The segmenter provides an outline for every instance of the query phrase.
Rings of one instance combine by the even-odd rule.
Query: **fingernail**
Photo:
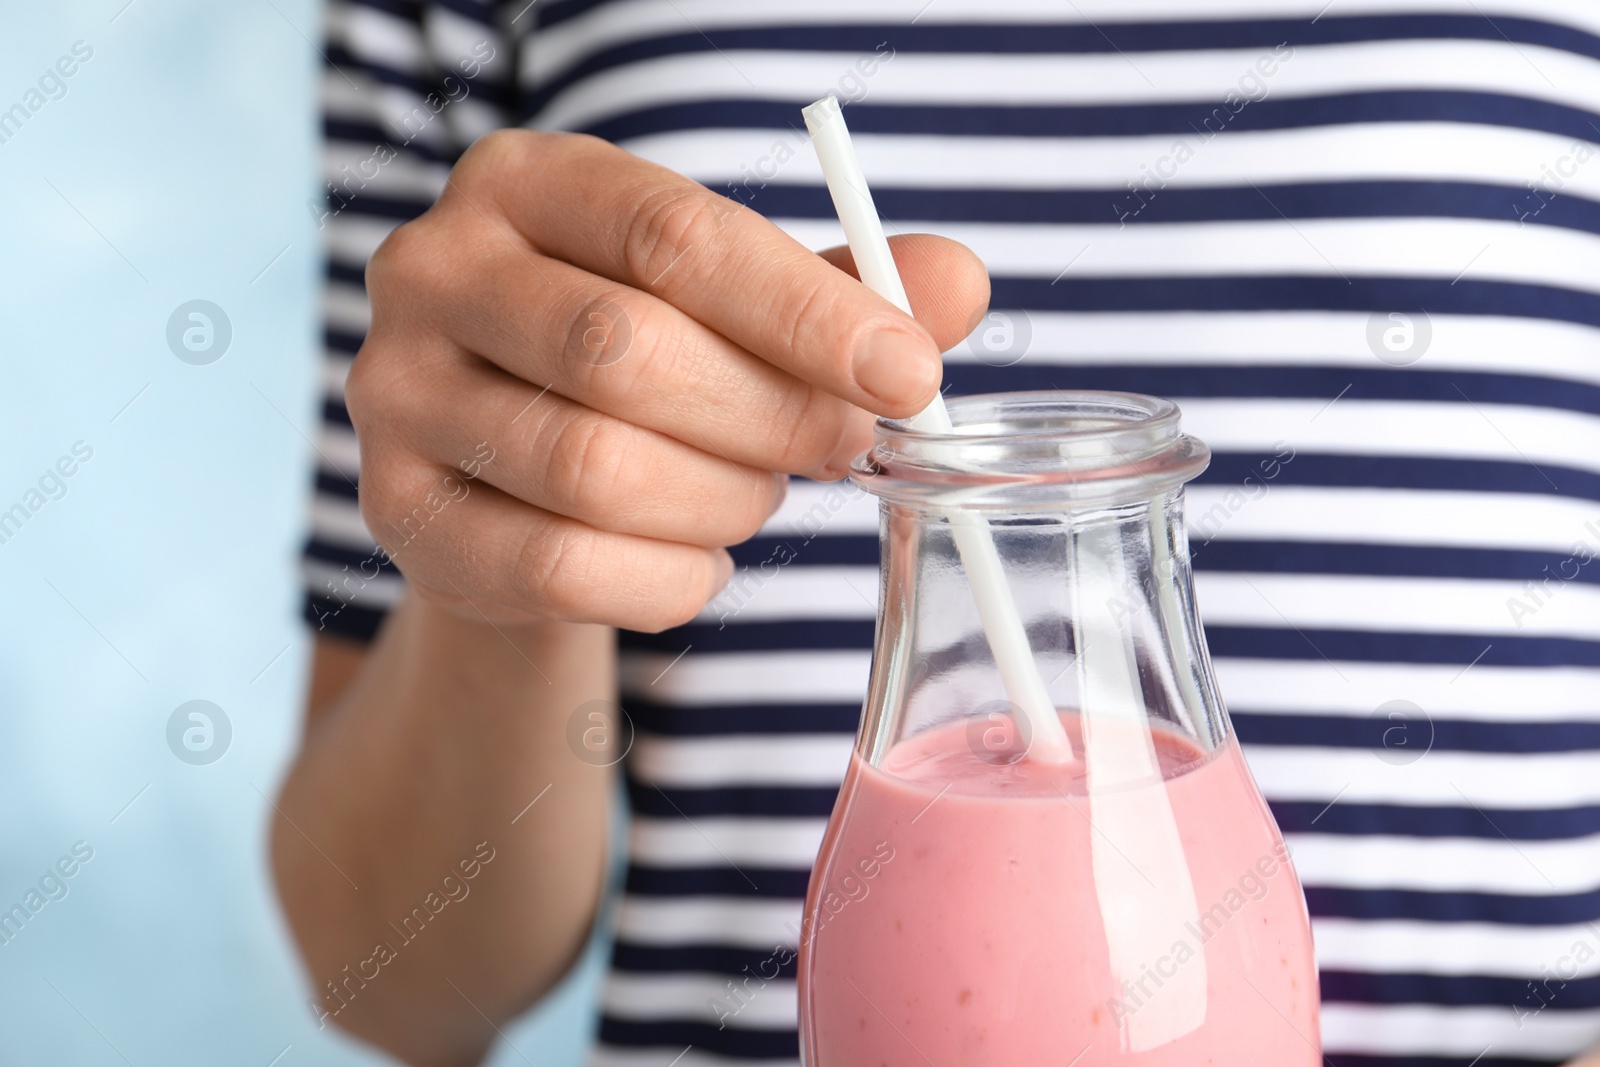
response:
[[[853,365],[854,378],[860,387],[891,408],[903,408],[934,392],[938,387],[941,370],[938,356],[927,342],[909,334],[894,329],[879,329],[867,335],[856,352]]]
[[[791,480],[787,474],[780,474],[776,476],[777,484],[772,505],[769,511],[769,515],[774,514],[780,509],[787,497]]]
[[[734,569],[734,562],[730,554],[725,550],[718,550],[718,557],[715,587],[716,593],[720,593],[726,586],[731,579]]]

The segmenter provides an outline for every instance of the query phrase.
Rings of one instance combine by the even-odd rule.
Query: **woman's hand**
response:
[[[969,333],[987,306],[987,278],[976,256],[953,242],[924,235],[897,240],[894,248],[919,318],[915,322],[850,277],[847,252],[814,255],[752,211],[599,140],[578,135],[503,130],[479,141],[455,167],[445,194],[425,216],[396,230],[375,253],[366,273],[374,320],[347,383],[348,406],[362,445],[361,504],[365,521],[422,596],[474,620],[595,622],[654,631],[688,621],[728,580],[732,564],[724,547],[749,538],[782,501],[788,473],[834,479],[869,442],[873,415],[908,416],[928,404],[940,386],[940,351]],[[431,494],[454,501],[436,512],[426,506]],[[464,494],[461,466],[477,477]]]

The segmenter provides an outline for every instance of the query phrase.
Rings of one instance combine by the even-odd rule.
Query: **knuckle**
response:
[[[792,301],[785,339],[786,349],[792,357],[815,350],[841,358],[854,350],[853,338],[842,343],[818,343],[839,318],[834,312],[835,279],[826,275],[820,278],[812,277],[809,284],[797,278],[790,292]]]
[[[694,550],[685,550],[679,554],[681,566],[672,569],[674,580],[670,580],[662,588],[650,610],[648,619],[644,620],[649,632],[657,632],[682,626],[692,622],[705,607],[710,598],[705,590],[703,554]]]
[[[600,387],[614,381],[628,372],[614,370],[633,350],[641,333],[647,330],[645,301],[632,290],[617,288],[599,292],[579,301],[568,324],[566,347],[573,367],[586,378],[585,385]]]
[[[444,280],[433,276],[439,272],[431,270],[439,258],[435,253],[426,215],[401,224],[390,231],[368,259],[365,271],[365,284],[375,317],[406,308],[412,295]]]
[[[596,414],[582,414],[567,420],[551,443],[550,464],[546,474],[546,488],[555,498],[570,504],[583,516],[603,522],[627,503],[631,496],[629,484],[636,444],[632,427],[625,423]]]
[[[591,582],[596,556],[596,546],[593,538],[566,524],[547,523],[531,528],[517,555],[515,570],[518,583],[560,618],[575,619],[586,617],[592,606],[593,591]]]
[[[467,181],[475,180],[481,175],[492,176],[526,165],[536,151],[541,135],[533,131],[516,128],[500,128],[492,131],[481,137],[470,146],[456,165],[455,174]]]
[[[394,383],[384,345],[370,336],[363,343],[348,371],[344,388],[344,402],[351,421],[359,436],[366,437],[371,428],[384,424],[384,414],[393,404]]]
[[[773,424],[776,434],[776,470],[792,473],[818,472],[831,458],[838,436],[835,406],[827,395],[814,388],[799,387],[781,406]]]
[[[693,249],[710,245],[721,226],[722,217],[716,202],[724,199],[706,190],[694,187],[673,186],[645,194],[627,223],[624,238],[624,261],[633,277],[651,285],[672,276],[676,279],[691,276],[690,264],[682,263]]]

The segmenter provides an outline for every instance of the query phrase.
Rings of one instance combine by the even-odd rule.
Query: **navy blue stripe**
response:
[[[1308,886],[1304,889],[1311,915],[1319,917],[1384,920],[1391,919],[1442,923],[1481,922],[1534,926],[1570,925],[1600,921],[1600,891],[1566,895],[1502,895],[1468,892],[1429,892],[1410,890],[1377,890]]]
[[[335,218],[358,216],[400,221],[409,221],[423,214],[434,203],[433,198],[403,199],[369,193],[353,182],[350,187],[351,195],[345,198],[342,184],[336,183],[336,187],[345,201],[344,206],[340,208],[334,193],[328,193],[326,197],[328,211]]]
[[[804,900],[810,870],[752,868],[747,866],[702,868],[655,868],[630,865],[625,882],[627,892],[655,897],[700,896]]]
[[[695,623],[654,634],[629,633],[627,641],[619,647],[677,655],[688,647],[699,653],[786,650],[857,650],[871,648],[875,621],[858,619],[746,621],[719,628],[716,623]]]
[[[370,642],[374,638],[386,615],[385,611],[363,607],[352,603],[342,604],[336,600],[308,593],[302,607],[302,616],[316,636],[331,636],[364,643]]]
[[[1565,105],[1501,93],[1448,90],[1384,90],[1290,98],[1268,97],[1232,113],[1219,101],[1192,101],[1137,104],[970,106],[858,103],[850,107],[850,126],[855,133],[984,137],[1130,137],[1160,135],[1197,137],[1202,142],[1229,132],[1299,129],[1338,125],[1443,122],[1525,129],[1583,141],[1595,135],[1595,112]],[[794,133],[798,109],[810,101],[797,97],[792,100],[706,100],[637,108],[584,126],[578,130],[615,142],[688,130],[721,129],[760,129]]]
[[[497,28],[501,7],[506,6],[502,0],[429,0],[432,5],[449,10],[488,28]],[[524,5],[530,0],[523,0]]]
[[[1451,719],[1427,714],[1409,721],[1392,720],[1375,712],[1370,716],[1231,713],[1239,740],[1247,745],[1306,746],[1371,749],[1393,759],[1401,755],[1418,758],[1426,751],[1517,753],[1600,752],[1600,708],[1593,722],[1480,721]],[[1600,760],[1595,767],[1600,775]]]
[[[1600,806],[1547,810],[1488,809],[1450,807],[1361,804],[1340,799],[1337,803],[1286,801],[1268,801],[1282,833],[1314,833],[1355,836],[1382,835],[1428,838],[1478,838],[1538,841],[1569,840],[1600,833]]]
[[[350,480],[341,477],[339,473],[326,470],[319,464],[314,477],[315,491],[319,494],[325,494],[353,501],[358,500],[358,487],[359,479],[356,471],[347,471]],[[358,485],[351,485],[354,480]]]
[[[357,7],[368,8],[386,13],[401,19],[414,23],[420,32],[420,4],[415,0],[338,0],[337,7]]]
[[[759,786],[664,790],[629,779],[630,810],[638,816],[665,818],[696,818],[704,816],[739,815],[789,817],[826,817],[831,814],[838,792],[838,787],[763,787]],[[840,732],[841,736],[852,737],[854,729]]]
[[[1547,637],[1529,637],[1498,634],[1494,636],[1316,629],[1289,629],[1205,625],[1206,639],[1213,655],[1288,660],[1328,659],[1366,662],[1423,663],[1466,666],[1474,662],[1487,666],[1600,666],[1600,641]]]
[[[1290,464],[1283,465],[1273,484],[1284,485],[1427,490],[1460,490],[1487,493],[1525,493],[1600,500],[1600,473],[1542,464],[1537,468],[1526,463],[1478,459],[1448,459],[1427,457],[1315,455],[1301,451]],[[1248,476],[1259,480],[1262,461],[1270,458],[1268,454],[1214,453],[1210,467],[1195,480],[1197,484],[1229,486],[1241,485]]]
[[[1394,973],[1364,973],[1326,969],[1319,975],[1323,1002],[1379,1004],[1420,1003],[1462,1007],[1478,1006],[1517,1007],[1526,1012],[1536,1012],[1544,1005],[1553,1012],[1600,1007],[1600,977],[1576,978],[1563,983],[1559,978],[1551,978],[1547,987],[1543,976],[1533,972],[1525,977],[1470,976]],[[1575,969],[1575,962],[1568,956],[1568,971]],[[1531,979],[1538,993],[1528,988]]]
[[[337,118],[325,115],[323,119],[323,136],[330,141],[350,141],[369,147],[391,143],[396,134],[370,121],[347,118]],[[421,139],[414,139],[402,149],[428,161],[452,165],[460,152],[440,152]]]
[[[778,734],[855,733],[860,712],[861,701],[838,704],[707,705],[686,707],[657,704],[625,694],[625,711],[637,731],[677,737],[728,734]],[[624,631],[619,634],[623,647],[631,647],[635,632]]]
[[[357,287],[365,294],[365,262],[355,263],[341,261],[330,252],[324,261],[327,280]]]
[[[1293,219],[1407,218],[1468,218],[1525,223],[1600,233],[1600,202],[1564,193],[1539,197],[1527,188],[1469,182],[1352,180],[1337,182],[1162,188],[1157,184],[1137,197],[1125,187],[1090,189],[873,188],[873,196],[881,215],[903,223],[1118,224],[1136,225]],[[832,219],[832,202],[823,186],[763,185],[758,177],[723,185],[715,190],[773,219]]]
[[[335,69],[346,74],[366,75],[380,85],[406,90],[415,96],[420,106],[426,94],[436,88],[433,84],[409,72],[366,57],[352,54],[343,41],[336,39],[327,42],[325,56]],[[421,32],[420,27],[415,30],[421,44]]]
[[[342,397],[325,396],[322,405],[322,415],[324,423],[341,426],[353,429],[353,424]],[[357,473],[352,471],[352,477]]]
[[[1181,401],[1187,398],[1272,399],[1410,401],[1513,404],[1600,414],[1600,383],[1524,374],[1429,369],[1426,352],[1418,363],[1405,369],[1384,366],[1375,358],[1366,366],[1306,366],[1274,365],[1268,361],[1245,364],[1166,363],[1122,365],[1078,362],[1030,343],[1014,365],[998,368],[979,363],[946,362],[944,369],[949,395],[957,396],[1000,391],[1050,390],[1059,387],[1147,392]]]
[[[376,546],[359,550],[313,538],[304,547],[304,557],[332,564],[339,567],[349,567],[353,575],[352,583],[361,580],[373,580],[380,574],[387,576],[399,576],[400,572],[394,562]]]
[[[1571,575],[1569,580],[1585,584],[1600,584],[1600,566],[1582,564],[1568,551],[1546,553],[1527,551],[1426,546],[1278,541],[1223,540],[1219,538],[1193,545],[1191,552],[1198,572],[1360,575],[1365,576],[1451,578],[1539,583],[1547,566],[1551,576]],[[1190,535],[1193,542],[1205,536],[1194,524],[1205,515],[1190,513]],[[1561,582],[1552,580],[1551,591],[1561,587]],[[1505,620],[1514,621],[1508,608]],[[1592,543],[1589,552],[1598,551]]]
[[[1226,531],[1225,506],[1220,504],[1204,511],[1191,507],[1187,515],[1193,562],[1197,571],[1227,573],[1326,574],[1396,577],[1462,578],[1471,580],[1540,581],[1547,575],[1585,584],[1600,584],[1600,566],[1585,565],[1569,550],[1543,552],[1527,550],[1335,542],[1222,539]],[[880,561],[877,537],[863,535],[818,535],[810,539],[795,536],[759,537],[730,548],[736,567],[750,570],[751,601],[760,596],[756,581],[779,565],[798,568],[842,565],[876,567]],[[1256,479],[1243,492],[1253,498],[1267,486],[1285,483]],[[1572,531],[1590,540],[1588,551],[1596,552],[1600,526],[1594,531]],[[727,624],[735,624],[739,614],[732,607],[726,612]]]
[[[381,142],[401,147],[397,142],[404,142],[438,118],[449,107],[463,99],[474,97],[499,109],[508,124],[511,120],[511,111],[520,96],[516,87],[511,81],[493,81],[486,77],[467,78],[459,66],[431,67],[426,79],[367,57],[353,55],[341,41],[329,41],[325,57],[336,72],[364,74],[380,85],[402,89],[416,97],[414,105],[428,117],[424,123],[413,119],[410,130],[398,123]],[[448,76],[455,88],[450,90],[443,83]],[[437,110],[427,101],[430,96],[440,105]],[[459,96],[464,85],[467,90],[467,97]]]
[[[1388,312],[1421,308],[1430,314],[1487,315],[1574,322],[1586,326],[1600,325],[1600,294],[1541,284],[1438,278],[1314,275],[1127,277],[1074,277],[1069,274],[1058,284],[1047,278],[992,277],[992,302],[996,307],[1081,312],[1156,312],[1167,311],[1232,312],[1291,311]]]
[[[697,1051],[739,1059],[784,1059],[792,1061],[799,1055],[797,1031],[793,1028],[778,1030],[765,1030],[731,1025],[721,1030],[709,1023],[677,1022],[644,1022],[618,1019],[602,1015],[598,1036],[603,1044],[633,1047],[663,1047],[679,1049],[692,1045]],[[704,1013],[706,1018],[715,1019],[709,1008]]]
[[[341,330],[324,325],[324,344],[328,350],[354,355],[364,341],[365,335]],[[347,415],[335,420],[348,425],[349,421]],[[343,403],[338,403],[338,411],[343,412]]]
[[[1217,49],[1258,49],[1268,53],[1284,42],[1295,47],[1374,41],[1419,40],[1480,40],[1534,44],[1600,58],[1600,39],[1575,28],[1531,19],[1496,19],[1464,14],[1372,16],[1353,18],[1180,21],[1169,22],[1017,24],[1011,23],[798,25],[713,29],[631,41],[599,51],[560,71],[528,95],[528,113],[534,115],[558,93],[595,73],[650,59],[713,50],[833,51],[886,55],[893,53],[1022,55],[1133,53]],[[563,4],[544,7],[540,25],[549,26],[564,21]]]
[[[758,576],[771,573],[775,566],[800,566],[877,565],[879,560],[878,540],[875,534],[832,534],[820,533],[810,536],[800,533],[757,537],[729,549],[736,567],[749,567]]]
[[[1447,664],[1464,666],[1475,661],[1489,666],[1600,666],[1600,641],[1544,636],[1455,634],[1304,628],[1207,625],[1204,630],[1213,655],[1272,659]],[[695,624],[654,634],[631,635],[628,646],[676,655],[691,647],[701,653],[788,650],[858,650],[871,648],[874,622],[868,619],[835,619],[821,624],[816,620],[749,621],[719,629],[713,624]]]

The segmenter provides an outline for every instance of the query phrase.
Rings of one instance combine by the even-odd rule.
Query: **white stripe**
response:
[[[1294,274],[1331,277],[1396,276],[1475,281],[1511,281],[1587,291],[1600,287],[1593,274],[1600,261],[1600,237],[1584,232],[1545,226],[1520,227],[1508,211],[1505,221],[1465,219],[1321,219],[1155,223],[1119,228],[1109,213],[1105,224],[1017,224],[898,221],[900,231],[934,232],[969,246],[996,277],[1058,277],[1070,264],[1071,278],[1122,277],[1197,277]],[[820,248],[839,243],[836,222],[783,219],[783,228],[808,248]]]
[[[797,552],[803,552],[806,540],[822,534],[834,535],[874,533],[878,530],[879,503],[876,498],[849,482],[821,483],[796,479],[792,481],[783,504],[761,527],[761,536],[786,538]]]
[[[354,357],[345,353],[333,351],[325,348],[319,364],[319,381],[325,397],[339,400],[342,404],[349,371]]]
[[[374,154],[374,144],[329,138],[324,141],[321,155],[323,180],[332,184],[343,199],[353,193],[357,200],[364,193],[370,192],[394,199],[411,199],[424,206],[432,203],[443,190],[448,170],[447,166],[404,152],[380,164]],[[348,177],[351,181],[348,188],[343,184]]]
[[[1208,624],[1309,630],[1321,628],[1410,633],[1473,634],[1536,637],[1558,636],[1592,640],[1600,639],[1600,586],[1582,582],[1553,583],[1541,606],[1516,582],[1453,579],[1223,573],[1205,572],[1195,576],[1196,595],[1202,619]],[[1316,655],[1312,639],[1308,639],[1307,655]]]
[[[616,932],[617,941],[653,945],[713,944],[760,949],[796,944],[803,906],[801,901],[717,897],[653,898],[625,895],[617,911]]]
[[[1182,403],[1183,427],[1218,451],[1258,448],[1263,440],[1284,440],[1300,451],[1334,454],[1488,459],[1519,463],[1563,464],[1585,470],[1600,471],[1600,417],[1566,411],[1492,403],[1343,400],[1330,406],[1326,400],[1274,399],[1270,400],[1193,398]]]
[[[1191,485],[1187,490],[1186,518],[1193,552],[1203,555],[1206,541],[1258,540],[1350,542],[1374,545],[1428,545],[1545,551],[1567,558],[1580,542],[1600,556],[1600,504],[1587,500],[1527,494],[1294,486],[1265,481],[1258,475],[1250,485]]]
[[[1198,554],[1207,540],[1266,539],[1530,549],[1571,554],[1578,541],[1596,548],[1600,535],[1590,524],[1600,525],[1600,505],[1586,500],[1548,496],[1460,491],[1296,486],[1260,479],[1248,485],[1190,485],[1186,491],[1186,517],[1192,544]],[[808,542],[815,537],[876,534],[879,520],[876,498],[854,488],[795,480],[782,507],[762,527],[761,536],[782,539],[797,563],[805,561]],[[1242,447],[1271,454],[1276,442],[1266,434]],[[875,598],[875,580],[861,588]]]
[[[405,585],[402,579],[392,574],[381,574],[373,578],[364,578],[361,572],[372,573],[374,564],[366,564],[346,570],[321,560],[308,558],[302,561],[302,569],[310,592],[360,607],[387,611],[396,606],[404,596]]]
[[[325,324],[340,331],[364,335],[370,327],[371,311],[367,296],[361,288],[354,285],[330,282],[324,285],[322,293],[322,308]],[[342,353],[329,353],[329,361],[346,368],[351,357]],[[338,389],[336,395],[342,396],[345,375],[341,372],[338,378]]]
[[[1288,834],[1296,868],[1305,886],[1533,895],[1561,895],[1591,892],[1600,887],[1600,837],[1558,842],[1490,840],[1308,834]]]
[[[635,815],[631,822],[629,857],[633,863],[656,867],[722,866],[809,869],[818,853],[828,820],[824,817],[765,818],[752,816],[647,818]],[[823,784],[837,785],[837,780]]]
[[[375,541],[367,529],[356,502],[348,498],[322,493],[314,494],[312,505],[312,528],[317,538],[333,544],[364,551],[373,550]]]
[[[1510,1006],[1455,1008],[1408,1005],[1386,1006],[1329,1003],[1322,1006],[1322,1032],[1326,1053],[1453,1056],[1469,1061],[1482,1056],[1501,1057],[1567,1058],[1590,1050],[1600,1038],[1600,1009],[1548,1010],[1520,1021]]]
[[[740,785],[836,786],[842,781],[853,746],[853,736],[843,733],[832,734],[718,735],[707,737],[664,737],[642,734],[636,741],[629,761],[632,774],[643,782],[666,787],[710,787]]]
[[[537,116],[542,127],[576,129],[626,111],[684,102],[750,98],[784,102],[808,100],[828,90],[876,104],[1084,106],[1168,102],[1216,106],[1211,132],[1221,132],[1254,98],[1279,100],[1338,94],[1358,89],[1489,92],[1586,109],[1600,90],[1600,67],[1587,57],[1527,43],[1508,47],[1505,41],[1409,40],[1220,50],[1028,55],[893,52],[893,34],[880,46],[857,52],[831,52],[719,49],[647,59],[593,74],[564,89]]]
[[[1529,978],[1553,975],[1557,980],[1600,975],[1600,924],[1543,927],[1463,923],[1355,920],[1336,918],[1313,918],[1314,937],[1319,965],[1324,969],[1403,974],[1482,975]]]
[[[826,619],[875,619],[878,588],[877,566],[792,566],[765,570],[759,565],[736,570],[727,587],[698,614],[696,621],[729,623],[777,620]],[[804,558],[803,546],[793,556],[796,561]]]
[[[1031,340],[1024,356],[1031,364],[1061,364],[1060,387],[1072,388],[1071,367],[1080,363],[1170,364],[1211,365],[1269,370],[1274,367],[1348,367],[1367,370],[1380,368],[1366,337],[1371,315],[1315,312],[1159,313],[1065,313],[1003,309],[1008,316],[1025,315]],[[1432,337],[1417,366],[1429,370],[1445,369],[1551,377],[1600,385],[1600,331],[1590,327],[1555,321],[1472,315],[1430,315]],[[946,362],[973,363],[979,359],[966,342],[945,353]]]
[[[601,991],[601,1010],[610,1017],[632,1021],[682,1020],[729,1028],[792,1030],[796,1024],[798,1006],[797,985],[793,979],[762,980],[752,967],[753,976],[741,975],[734,977],[705,974],[681,974],[643,975],[611,971]],[[774,945],[774,953],[764,970],[774,974],[779,960],[793,957],[779,954]],[[666,1067],[667,1060],[659,1060],[653,1067]]]
[[[1426,709],[1436,719],[1513,722],[1600,722],[1600,670],[1590,668],[1508,667],[1453,665],[1345,662],[1338,665],[1338,674],[1323,660],[1293,661],[1221,657],[1213,661],[1219,684],[1229,706],[1237,711],[1367,715],[1389,700],[1407,699]]]
[[[329,219],[323,233],[326,248],[335,259],[343,262],[364,265],[380,244],[398,224],[397,220],[376,218],[346,213]]]
[[[359,442],[354,432],[349,426],[324,421],[319,428],[316,445],[320,461],[319,466],[330,474],[343,479],[357,480],[360,467]]]
[[[389,68],[420,76],[426,68],[427,60],[423,39],[416,25],[368,5],[332,3],[328,5],[324,18],[328,39],[341,42],[359,60],[378,62]]]
[[[1448,578],[1411,578],[1344,575],[1201,572],[1195,576],[1196,593],[1203,619],[1211,625],[1397,632],[1569,637],[1600,640],[1600,586],[1585,582],[1553,582],[1543,590],[1536,584],[1532,592],[1519,582]],[[876,614],[877,568],[872,566],[789,566],[762,571],[760,566],[738,570],[727,588],[698,615],[700,622],[729,624],[802,619],[872,620]],[[1050,587],[1032,585],[1016,590],[1023,611],[1059,609]],[[950,636],[975,628],[976,620],[957,620]],[[1308,638],[1307,656],[1318,654]],[[1589,552],[1600,553],[1600,544],[1590,543]],[[803,559],[803,548],[792,558]]]
[[[674,665],[672,654],[625,652],[618,660],[623,695],[672,705],[703,706],[742,704],[782,704],[800,702],[859,703],[866,690],[871,655],[867,650],[690,654]]]
[[[1429,750],[1426,722],[1407,726],[1407,738],[1427,754],[1410,763],[1387,762],[1379,755],[1398,760],[1400,750],[1338,749],[1313,747],[1246,745],[1247,762],[1263,792],[1273,800],[1368,803],[1411,804],[1531,810],[1600,803],[1600,751],[1511,754]],[[1523,848],[1572,850],[1571,843],[1530,842]],[[1595,853],[1586,876],[1600,886],[1600,853]],[[1383,863],[1361,864],[1373,872],[1384,872]],[[1366,847],[1367,839],[1355,838],[1356,847]],[[1486,816],[1485,832],[1495,832]]]
[[[1532,183],[1573,153],[1572,139],[1538,131],[1443,122],[1399,122],[1295,129],[1235,130],[1207,142],[1177,167],[1172,134],[1089,137],[1040,137],[858,133],[852,137],[875,188],[1104,189],[1108,221],[1119,216],[1112,206],[1127,197],[1129,181],[1159,196],[1164,189],[1322,182],[1438,179],[1506,186],[1507,218],[1518,217],[1511,207]],[[802,133],[763,129],[669,131],[619,141],[629,151],[724,191],[731,182],[740,200],[759,209],[766,184],[821,186],[820,166]],[[1561,194],[1600,199],[1600,160],[1591,159],[1560,180]],[[1576,158],[1562,165],[1573,171]]]

